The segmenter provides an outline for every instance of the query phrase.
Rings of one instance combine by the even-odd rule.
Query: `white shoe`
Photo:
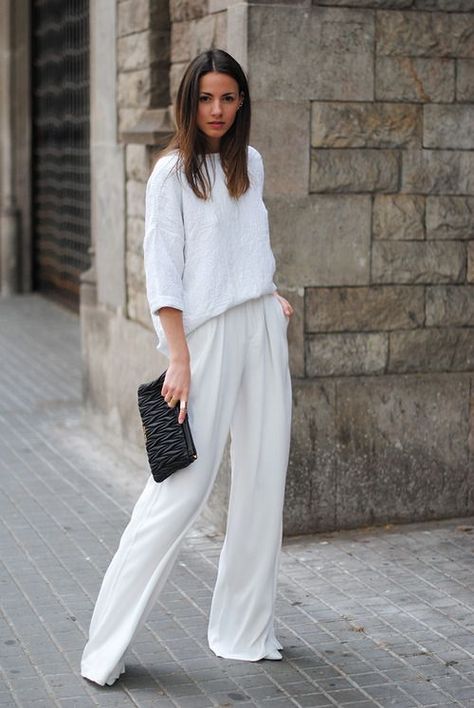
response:
[[[274,649],[274,650],[270,652],[263,657],[264,659],[275,660],[282,660],[282,654],[276,649]]]

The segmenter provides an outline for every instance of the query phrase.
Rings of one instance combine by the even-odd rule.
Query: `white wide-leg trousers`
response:
[[[123,656],[137,631],[145,621],[174,565],[183,538],[200,513],[211,491],[230,430],[231,485],[225,541],[221,552],[208,625],[208,644],[216,656],[251,661],[267,658],[282,658],[277,650],[282,648],[274,633],[274,609],[282,529],[282,514],[290,441],[292,394],[288,357],[287,331],[288,321],[276,296],[269,294],[243,302],[210,319],[187,336],[190,355],[191,379],[187,413],[198,455],[194,462],[159,484],[150,476],[134,507],[115,554],[104,576],[90,624],[89,635],[81,660],[81,675],[101,685],[112,684],[125,669]]]

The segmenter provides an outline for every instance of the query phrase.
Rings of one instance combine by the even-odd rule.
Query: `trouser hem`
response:
[[[81,667],[81,676],[99,685],[103,686],[108,685],[112,685],[125,671],[125,664],[121,662],[118,669],[117,668],[106,676],[92,670],[89,670],[85,667]]]

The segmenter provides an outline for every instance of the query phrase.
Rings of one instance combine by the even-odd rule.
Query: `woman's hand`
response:
[[[280,304],[282,307],[284,314],[290,317],[293,315],[294,311],[293,307],[291,305],[285,298],[280,295],[279,295],[276,290],[273,294],[279,300]]]
[[[183,311],[170,306],[165,306],[158,309],[157,313],[160,318],[168,343],[170,354],[170,361],[162,388],[161,393],[170,407],[175,407],[179,401],[187,403],[190,385],[190,356],[183,324]],[[180,409],[178,422],[182,423],[186,416],[186,409]]]
[[[179,401],[188,402],[191,376],[189,358],[171,359],[167,370],[162,388],[161,393],[170,407],[175,407]],[[187,408],[180,408],[178,423],[182,423],[186,416]]]

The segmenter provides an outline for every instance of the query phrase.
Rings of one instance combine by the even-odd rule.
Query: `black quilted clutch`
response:
[[[158,378],[152,381],[138,385],[138,406],[145,438],[146,450],[151,471],[156,482],[162,482],[174,472],[187,466],[196,459],[197,455],[188,420],[188,413],[182,423],[178,423],[179,411],[179,403],[174,407],[170,407],[161,394],[166,372],[166,369]]]

